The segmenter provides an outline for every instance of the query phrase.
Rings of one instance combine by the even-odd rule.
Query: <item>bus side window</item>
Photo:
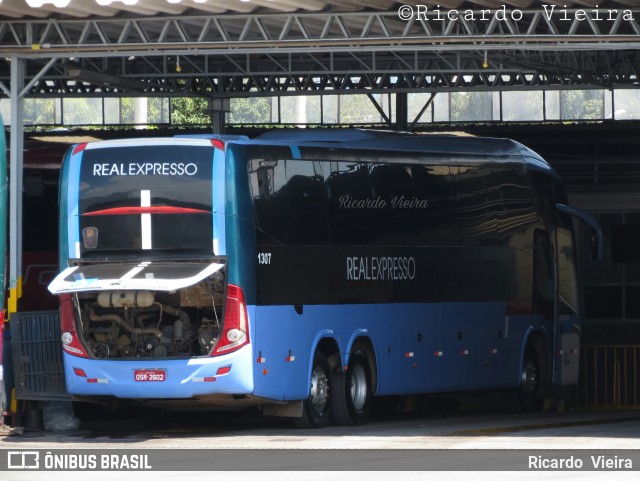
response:
[[[535,236],[534,252],[535,262],[535,300],[552,301],[554,292],[553,277],[553,267],[551,253],[551,246],[547,234],[542,231],[536,231]]]
[[[371,245],[373,237],[373,217],[375,212],[368,176],[368,163],[348,162],[331,162],[331,171],[324,185],[327,202],[328,230],[329,243],[335,245]]]
[[[496,224],[498,211],[502,208],[502,203],[498,196],[496,184],[497,180],[493,174],[495,167],[487,162],[481,163],[466,162],[463,158],[458,164],[458,191],[456,211],[456,215],[461,233],[472,242],[479,244],[494,242],[497,234]]]
[[[557,239],[558,279],[558,291],[560,302],[560,310],[559,314],[567,314],[571,312],[578,312],[577,280],[575,274],[575,268],[573,238],[571,230],[561,227],[557,228]]]
[[[273,169],[269,167],[265,166],[260,166],[256,172],[258,192],[260,197],[264,199],[268,199],[272,193],[273,179]]]
[[[371,196],[379,207],[374,212],[373,222],[374,226],[373,234],[378,245],[411,245],[415,244],[414,223],[417,209],[403,208],[403,203],[408,202],[414,199],[410,166],[399,164],[374,164],[370,166],[369,183],[372,192]]]
[[[542,315],[546,318],[552,318],[554,314],[554,288],[555,290],[554,275],[553,256],[552,247],[548,237],[547,233],[541,230],[536,230],[534,237],[534,286],[533,299],[534,313]]]
[[[286,192],[287,204],[286,211],[289,221],[290,238],[293,245],[327,245],[327,219],[325,203],[323,176],[317,175],[317,162],[291,159],[286,161],[286,167],[287,185],[281,190]]]
[[[434,245],[446,245],[460,240],[457,230],[457,216],[456,212],[457,200],[457,183],[449,165],[413,165],[411,171],[413,194],[420,203],[419,207],[414,214],[413,227],[417,244]]]
[[[281,214],[286,211],[288,201],[286,189],[282,188],[286,185],[285,161],[274,160],[255,159],[251,160],[250,179],[251,193],[254,205],[256,232],[256,238],[258,245],[290,244],[290,235],[287,216]]]

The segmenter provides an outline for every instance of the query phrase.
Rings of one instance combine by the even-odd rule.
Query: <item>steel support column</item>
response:
[[[9,315],[17,311],[17,303],[21,295],[22,219],[23,153],[23,109],[24,99],[22,93],[25,77],[26,60],[18,57],[11,57],[10,62],[11,75],[10,104],[11,111],[10,118],[10,156],[9,195],[9,287],[8,310]]]
[[[224,134],[226,126],[226,115],[230,110],[230,98],[208,98],[209,105],[209,109],[211,117],[211,121],[212,133],[217,134]]]
[[[26,94],[41,77],[58,60],[50,59],[42,69],[25,85],[27,59],[18,57],[10,57],[10,77],[11,81],[9,90],[10,104],[10,149],[9,164],[10,168],[9,183],[9,284],[8,313],[10,315],[18,310],[18,300],[22,294],[22,227],[23,161],[24,139],[24,98]]]
[[[396,119],[395,130],[400,131],[406,131],[408,127],[408,109],[407,92],[397,92],[396,95]]]

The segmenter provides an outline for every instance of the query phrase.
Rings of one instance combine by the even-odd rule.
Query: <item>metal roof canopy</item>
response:
[[[0,90],[11,99],[11,150],[10,273],[11,303],[19,297],[21,264],[21,207],[23,107],[24,97],[192,95],[222,97],[334,92],[401,92],[484,89],[499,90],[546,88],[638,87],[640,63],[640,0],[580,0],[572,2],[521,0],[450,0],[413,2],[340,0],[256,0],[246,1],[212,0],[196,1],[140,0],[133,7],[120,2],[103,7],[91,0],[70,0],[64,8],[53,7],[50,0],[40,8],[27,7],[24,0],[0,0]]]
[[[54,9],[8,9],[26,0],[3,0],[0,4],[0,48],[6,59],[25,59],[26,96],[112,96],[161,95],[246,96],[318,93],[328,90],[413,91],[478,88],[506,89],[628,86],[637,85],[640,60],[640,0],[614,1],[582,0],[567,8],[530,0],[464,2],[453,0],[404,3],[387,0],[360,3],[355,0],[316,1],[262,0],[230,2],[229,13],[220,14],[224,0],[172,4],[165,0],[139,0],[138,4],[101,7],[89,0],[74,0],[57,15]],[[0,60],[0,85],[7,94],[11,83],[8,65]],[[8,19],[9,13],[30,15]]]

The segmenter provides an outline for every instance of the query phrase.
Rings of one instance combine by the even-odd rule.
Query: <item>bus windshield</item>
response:
[[[81,254],[92,257],[99,257],[108,253],[129,253],[144,250],[174,250],[212,252],[212,166],[213,148],[204,146],[146,145],[101,149],[87,149],[83,154],[81,164],[77,170],[79,177],[79,198],[78,209],[80,229],[82,233]]]

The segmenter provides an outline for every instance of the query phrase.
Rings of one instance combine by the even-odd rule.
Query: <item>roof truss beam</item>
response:
[[[466,10],[452,16],[432,10],[402,21],[396,12],[319,13],[307,14],[203,15],[156,17],[142,17],[134,19],[106,18],[79,19],[9,20],[0,22],[0,46],[5,53],[28,56],[49,55],[75,50],[95,53],[108,50],[127,51],[146,49],[176,49],[207,50],[230,48],[267,48],[322,47],[412,45],[473,45],[481,47],[508,45],[551,45],[559,41],[576,46],[596,42],[640,44],[637,37],[640,32],[640,9],[575,9],[546,8],[531,10],[512,10],[504,16],[498,14],[503,10],[493,10],[491,15],[483,14],[488,10]]]
[[[453,17],[431,10],[402,21],[396,12],[172,16],[162,17],[23,20],[0,21],[0,48],[7,57],[26,59],[27,96],[94,95],[291,95],[303,92],[316,93],[339,90],[354,92],[411,91],[459,89],[494,89],[639,86],[640,9],[586,10],[549,7],[544,9],[507,11],[505,19],[481,10],[466,10]],[[0,59],[0,84],[8,91],[11,82],[7,63]],[[50,59],[58,60],[45,76],[38,73]]]

